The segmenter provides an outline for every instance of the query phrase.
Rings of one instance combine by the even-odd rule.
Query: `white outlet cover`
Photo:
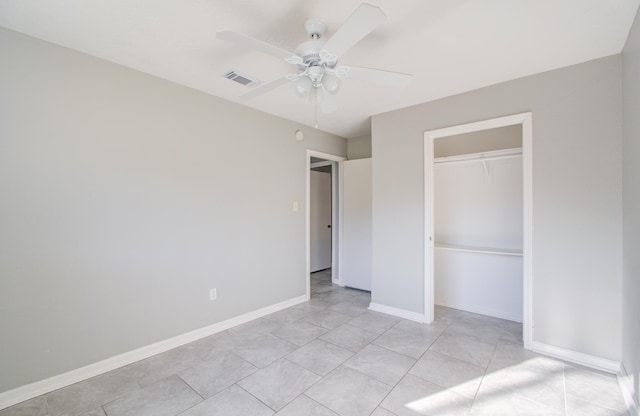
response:
[[[217,289],[213,288],[215,289],[210,289],[210,300],[216,300],[217,298]]]

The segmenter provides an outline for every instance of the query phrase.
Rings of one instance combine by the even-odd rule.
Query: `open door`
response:
[[[343,250],[343,277],[344,285],[349,287],[367,291],[371,291],[372,273],[372,158],[344,161],[344,168],[343,237],[342,244]]]

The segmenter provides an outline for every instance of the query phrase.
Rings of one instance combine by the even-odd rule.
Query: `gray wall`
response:
[[[346,157],[346,140],[197,92],[138,72],[0,28],[0,297],[0,391],[11,389],[304,294],[305,290],[305,207],[294,214],[291,201],[305,202],[306,147]],[[302,129],[307,137],[301,144],[294,139],[295,129]],[[208,301],[209,288],[218,288],[218,301]],[[264,160],[272,161],[270,169],[263,170]]]
[[[499,150],[509,149],[522,147],[522,129],[521,125],[514,125],[451,136],[440,138],[434,140],[434,158],[445,157]]]
[[[371,158],[372,156],[371,135],[366,135],[347,139],[347,158],[350,160],[356,159]]]
[[[632,380],[636,404],[640,397],[640,304],[639,300],[640,288],[640,128],[639,112],[640,108],[640,17],[637,15],[622,56],[623,148],[623,243],[624,247],[623,262],[623,327],[622,360],[626,370]]]
[[[533,111],[533,340],[612,360],[621,360],[621,305],[622,276],[621,264],[622,220],[620,55],[504,83],[467,93],[376,116],[372,118],[373,179],[373,302],[418,313],[423,313],[424,255],[423,135],[425,131],[529,111]]]

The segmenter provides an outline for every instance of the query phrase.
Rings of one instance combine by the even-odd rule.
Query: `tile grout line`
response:
[[[565,416],[568,416],[568,399],[567,394],[566,379],[565,368],[566,370],[566,365],[562,364],[562,376],[563,390],[564,408],[564,412]]]
[[[469,408],[468,413],[470,413],[472,409],[476,402],[479,391],[482,386],[482,385],[487,374],[488,370],[495,355],[499,341],[499,339],[494,346],[494,347],[491,358],[485,368],[482,376],[474,394],[474,396],[472,399],[471,405]]]
[[[273,410],[274,414],[278,412],[278,410],[274,409],[262,400],[241,386],[239,384],[235,383],[234,384],[230,386],[223,390],[224,391],[229,389],[230,387],[235,386],[236,386],[241,389],[247,393],[252,397],[253,397],[261,403],[263,404],[269,409]]]

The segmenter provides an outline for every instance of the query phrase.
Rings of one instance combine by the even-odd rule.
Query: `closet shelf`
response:
[[[444,250],[464,252],[482,254],[487,254],[498,255],[511,256],[522,257],[523,255],[522,250],[507,249],[499,248],[478,247],[470,246],[449,245],[447,244],[435,243],[435,248]]]
[[[522,157],[522,147],[518,148],[515,148],[467,154],[452,156],[447,156],[434,158],[433,165],[457,164],[459,163],[478,162],[485,162],[497,160]]]

